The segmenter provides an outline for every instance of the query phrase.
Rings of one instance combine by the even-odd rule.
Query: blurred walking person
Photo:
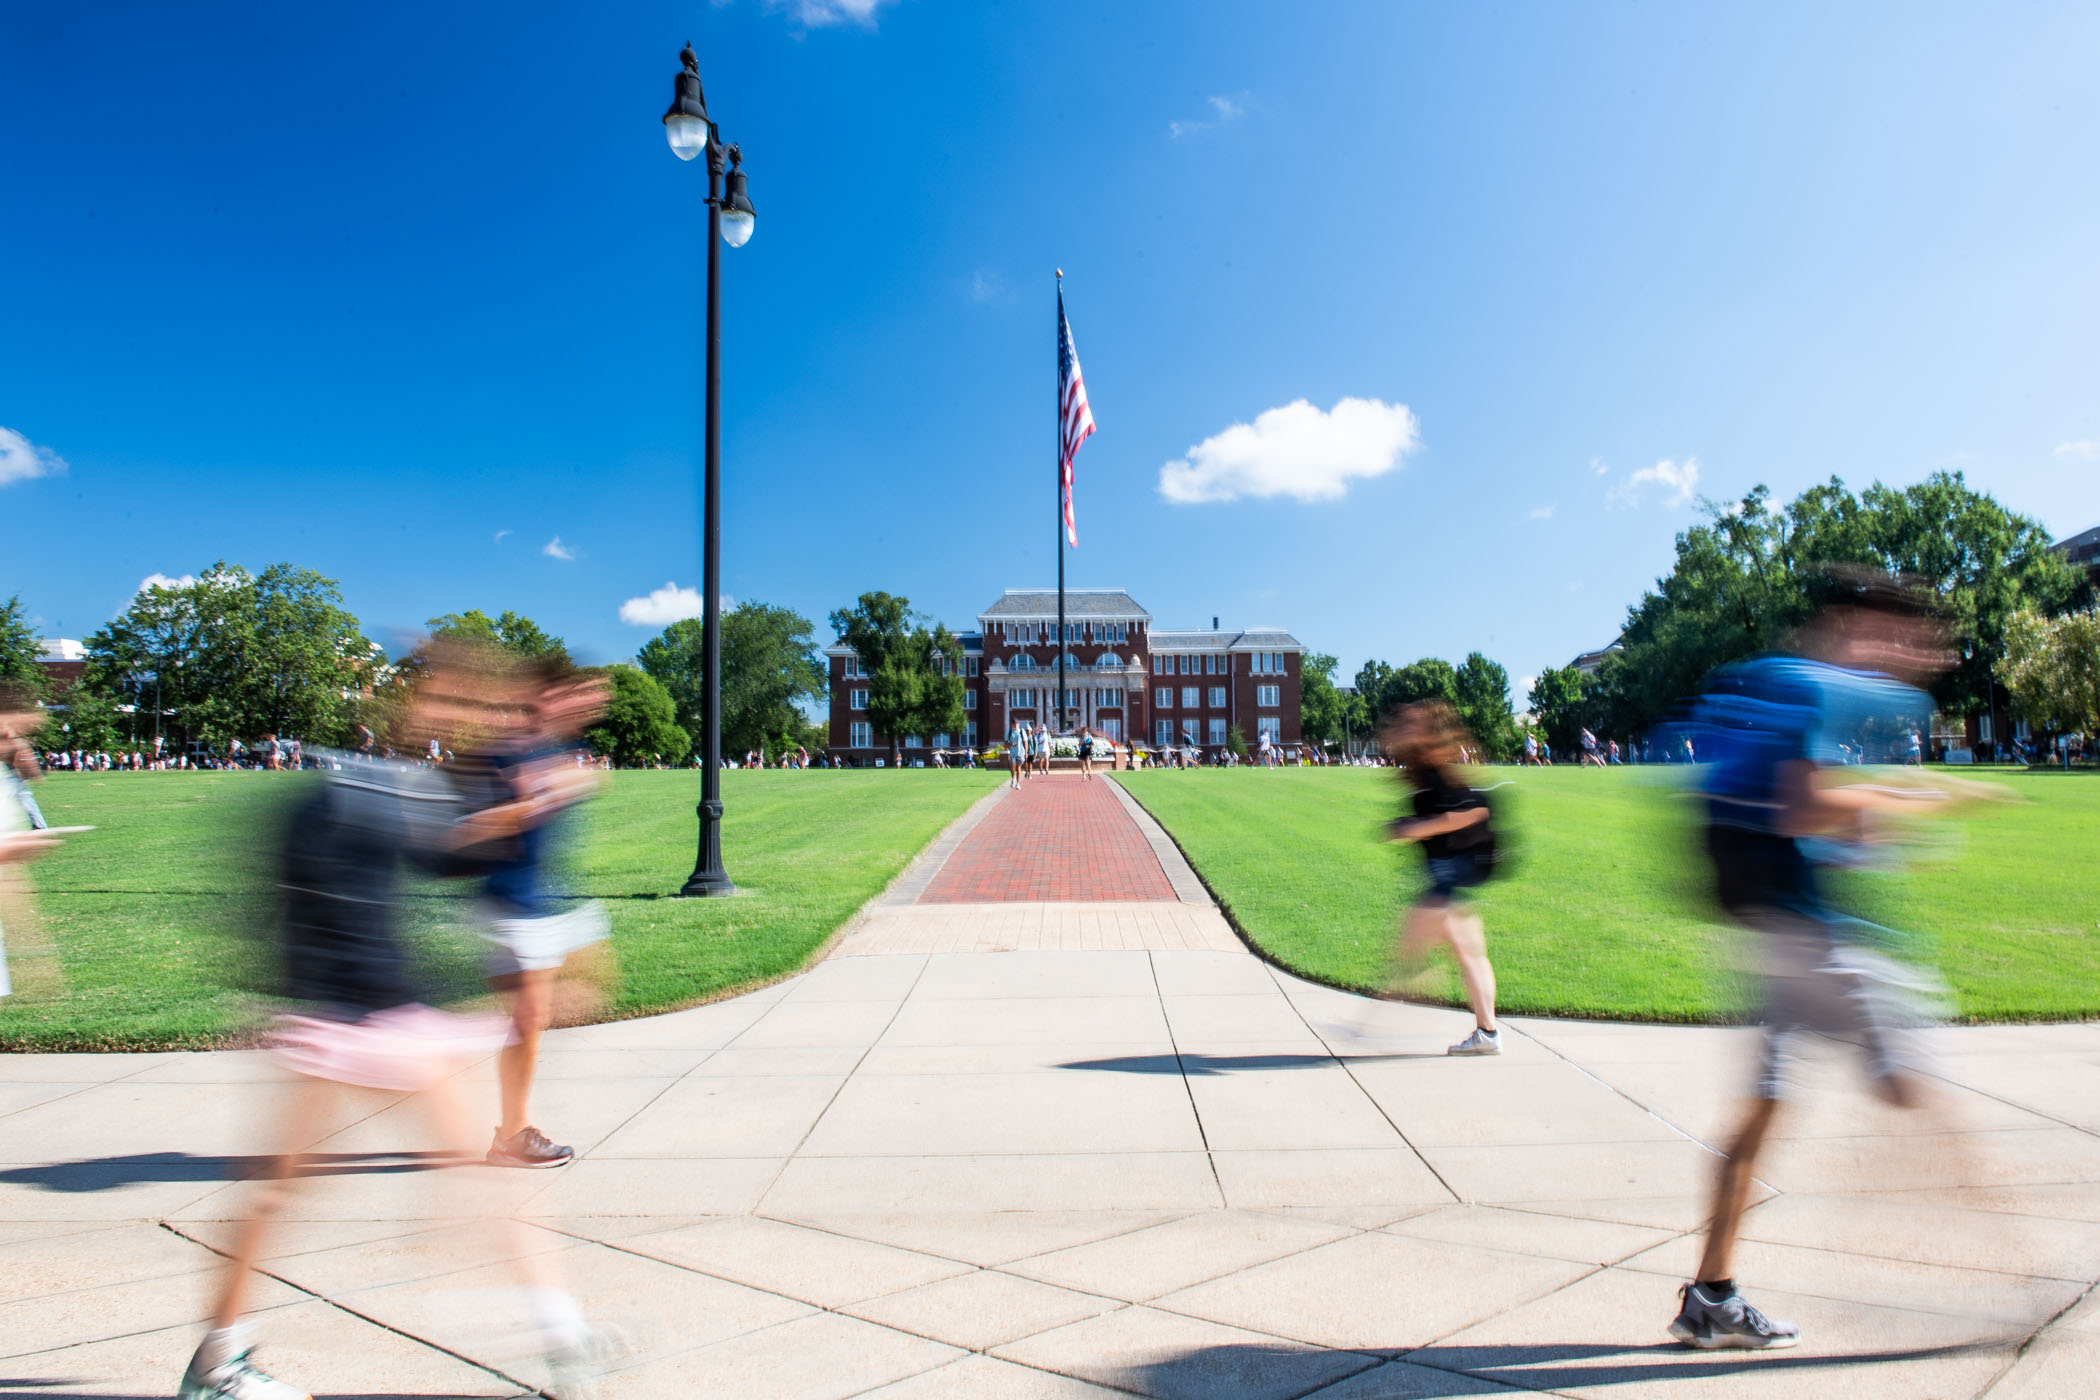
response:
[[[280,1063],[300,1076],[290,1110],[280,1117],[287,1150],[272,1162],[258,1209],[238,1226],[203,1340],[182,1376],[178,1400],[303,1400],[304,1392],[261,1371],[252,1360],[255,1343],[243,1319],[253,1275],[273,1218],[309,1165],[306,1150],[321,1136],[329,1104],[343,1086],[420,1095],[440,1141],[458,1161],[480,1158],[455,1076],[467,1063],[502,1046],[507,1028],[502,1018],[457,1016],[421,1002],[398,931],[402,868],[412,865],[447,874],[455,852],[519,830],[542,815],[530,800],[463,815],[452,784],[424,767],[380,762],[344,765],[292,811],[281,836],[276,937],[282,994],[299,1008],[277,1016],[267,1043]],[[518,1255],[511,1250],[534,1345],[561,1378],[583,1379],[605,1353],[606,1334],[587,1323],[544,1255]],[[437,651],[403,718],[405,732],[450,733],[484,727],[493,702],[473,670],[448,651]],[[514,1219],[491,1222],[498,1230],[521,1231]]]
[[[1493,873],[1496,851],[1487,797],[1467,784],[1457,759],[1467,736],[1454,710],[1447,702],[1432,700],[1411,703],[1396,713],[1381,741],[1399,766],[1401,779],[1412,785],[1410,812],[1389,827],[1392,840],[1422,845],[1430,887],[1405,914],[1395,968],[1404,975],[1414,972],[1438,944],[1448,947],[1457,966],[1476,1025],[1474,1031],[1446,1052],[1456,1056],[1500,1054],[1499,1028],[1495,1013],[1496,980],[1486,952],[1483,921],[1461,898],[1462,893],[1485,882]]]
[[[1898,1107],[1916,1107],[1924,1096],[1915,1031],[1933,1020],[1932,979],[1867,945],[1890,946],[1896,935],[1844,915],[1825,902],[1817,870],[1875,839],[1875,817],[1889,809],[1945,800],[1956,785],[1896,787],[1886,782],[1856,783],[1842,774],[1833,737],[1862,716],[1929,713],[1931,702],[1916,686],[1952,663],[1926,599],[1882,574],[1831,570],[1837,593],[1795,640],[1799,655],[1766,655],[1727,667],[1710,677],[1695,713],[1705,771],[1706,842],[1720,908],[1757,937],[1763,1030],[1752,1097],[1732,1135],[1715,1184],[1711,1222],[1697,1276],[1681,1289],[1682,1307],[1668,1330],[1686,1345],[1702,1348],[1784,1348],[1800,1340],[1797,1326],[1769,1318],[1743,1298],[1733,1278],[1733,1251],[1761,1149],[1786,1094],[1794,1045],[1805,1032],[1858,1046],[1879,1097]]]
[[[1026,721],[1016,719],[1011,722],[1007,737],[1008,758],[1010,771],[1009,786],[1019,788],[1026,777],[1029,760],[1029,733]]]
[[[499,1058],[500,1119],[485,1158],[492,1165],[521,1168],[558,1168],[573,1159],[573,1148],[552,1141],[529,1121],[530,1099],[541,1039],[552,1020],[557,982],[569,957],[608,938],[610,924],[600,902],[564,900],[553,888],[551,872],[562,815],[596,791],[597,775],[576,765],[572,755],[582,734],[604,710],[609,685],[600,677],[539,670],[515,681],[514,712],[522,721],[517,730],[460,759],[447,770],[470,809],[530,802],[534,815],[491,843],[485,856],[491,864],[480,903],[490,983],[509,1007],[512,1030]]]

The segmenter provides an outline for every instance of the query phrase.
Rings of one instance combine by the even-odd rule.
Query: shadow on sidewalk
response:
[[[1998,1350],[2002,1344],[1977,1343],[1894,1350],[1811,1355],[1790,1352],[1757,1354],[1696,1352],[1668,1342],[1635,1346],[1576,1343],[1461,1347],[1430,1346],[1408,1351],[1355,1353],[1383,1361],[1386,1357],[1421,1369],[1409,1374],[1404,1392],[1412,1400],[1431,1400],[1667,1380],[1698,1382],[1758,1371],[1810,1372],[1827,1368],[1930,1360]],[[1121,1369],[1108,1382],[1167,1400],[1207,1400],[1277,1393],[1282,1379],[1303,1374],[1309,1383],[1327,1384],[1347,1373],[1331,1373],[1329,1382],[1312,1382],[1330,1358],[1351,1354],[1341,1349],[1250,1344],[1206,1347]]]
[[[1330,1066],[1369,1062],[1450,1058],[1444,1052],[1396,1052],[1362,1055],[1337,1055],[1307,1052],[1235,1055],[1218,1055],[1201,1053],[1132,1055],[1068,1062],[1058,1068],[1144,1074],[1176,1074],[1206,1075],[1232,1072]]]
[[[184,1183],[245,1180],[263,1174],[276,1159],[266,1155],[232,1156],[197,1156],[180,1152],[139,1154],[0,1170],[0,1185],[23,1185],[56,1192],[89,1193],[148,1183]],[[296,1176],[305,1177],[389,1174],[423,1171],[469,1161],[443,1152],[391,1152],[383,1153],[307,1153]]]

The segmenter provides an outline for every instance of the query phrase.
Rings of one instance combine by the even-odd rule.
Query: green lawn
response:
[[[246,773],[148,773],[99,776],[52,775],[37,791],[52,824],[97,826],[32,868],[43,920],[64,976],[57,996],[36,988],[37,958],[22,958],[19,932],[9,934],[19,995],[0,1000],[0,1049],[198,1047],[237,1041],[255,1022],[260,992],[267,987],[268,854],[272,822],[309,775]],[[941,829],[1000,779],[989,771],[896,771],[725,772],[724,863],[744,893],[728,900],[670,900],[694,862],[698,776],[674,772],[620,772],[586,812],[570,887],[606,900],[621,974],[612,1016],[644,1015],[747,989],[792,972]],[[460,925],[459,885],[417,887],[409,921],[427,980],[443,999],[467,998],[478,991],[478,946]]]
[[[1479,892],[1505,1011],[1690,1022],[1736,1019],[1743,1013],[1742,984],[1719,970],[1735,961],[1742,942],[1710,914],[1692,807],[1670,769],[1582,770],[1491,769],[1481,781],[1509,783],[1494,795],[1513,850],[1510,872]],[[1983,774],[2024,800],[1932,825],[1904,871],[1846,875],[1834,891],[1855,912],[1910,935],[1955,991],[1959,1016],[1979,1021],[2100,1016],[2100,885],[2091,866],[2100,845],[2100,777],[1995,771]],[[1404,794],[1388,769],[1241,770],[1125,774],[1125,785],[1169,830],[1245,936],[1287,968],[1329,984],[1368,989],[1383,985],[1398,912],[1422,885],[1421,855],[1380,839]],[[1437,995],[1458,1002],[1457,980],[1445,968]]]

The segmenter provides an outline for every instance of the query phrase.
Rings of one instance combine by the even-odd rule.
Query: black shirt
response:
[[[1429,770],[1417,778],[1422,784],[1412,795],[1413,811],[1417,819],[1487,808],[1489,803],[1481,793],[1453,780],[1444,770]],[[1483,821],[1456,831],[1447,832],[1428,838],[1423,844],[1425,856],[1430,859],[1470,856],[1493,850],[1489,822]]]

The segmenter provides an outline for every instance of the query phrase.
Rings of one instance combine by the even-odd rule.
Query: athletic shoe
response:
[[[553,1143],[536,1128],[528,1126],[506,1139],[497,1132],[485,1160],[491,1165],[524,1168],[547,1168],[564,1166],[573,1159],[574,1151],[570,1147]]]
[[[1799,1329],[1794,1324],[1770,1320],[1732,1288],[1724,1296],[1714,1296],[1706,1285],[1691,1283],[1681,1287],[1682,1309],[1668,1329],[1675,1338],[1693,1347],[1705,1349],[1728,1348],[1771,1349],[1791,1347],[1799,1341]]]
[[[210,1370],[199,1372],[194,1359],[182,1378],[177,1400],[311,1400],[306,1391],[275,1379],[253,1366],[250,1360],[253,1348],[240,1351]]]
[[[1499,1032],[1477,1028],[1467,1038],[1447,1048],[1447,1054],[1454,1056],[1472,1056],[1499,1055],[1501,1049]]]

